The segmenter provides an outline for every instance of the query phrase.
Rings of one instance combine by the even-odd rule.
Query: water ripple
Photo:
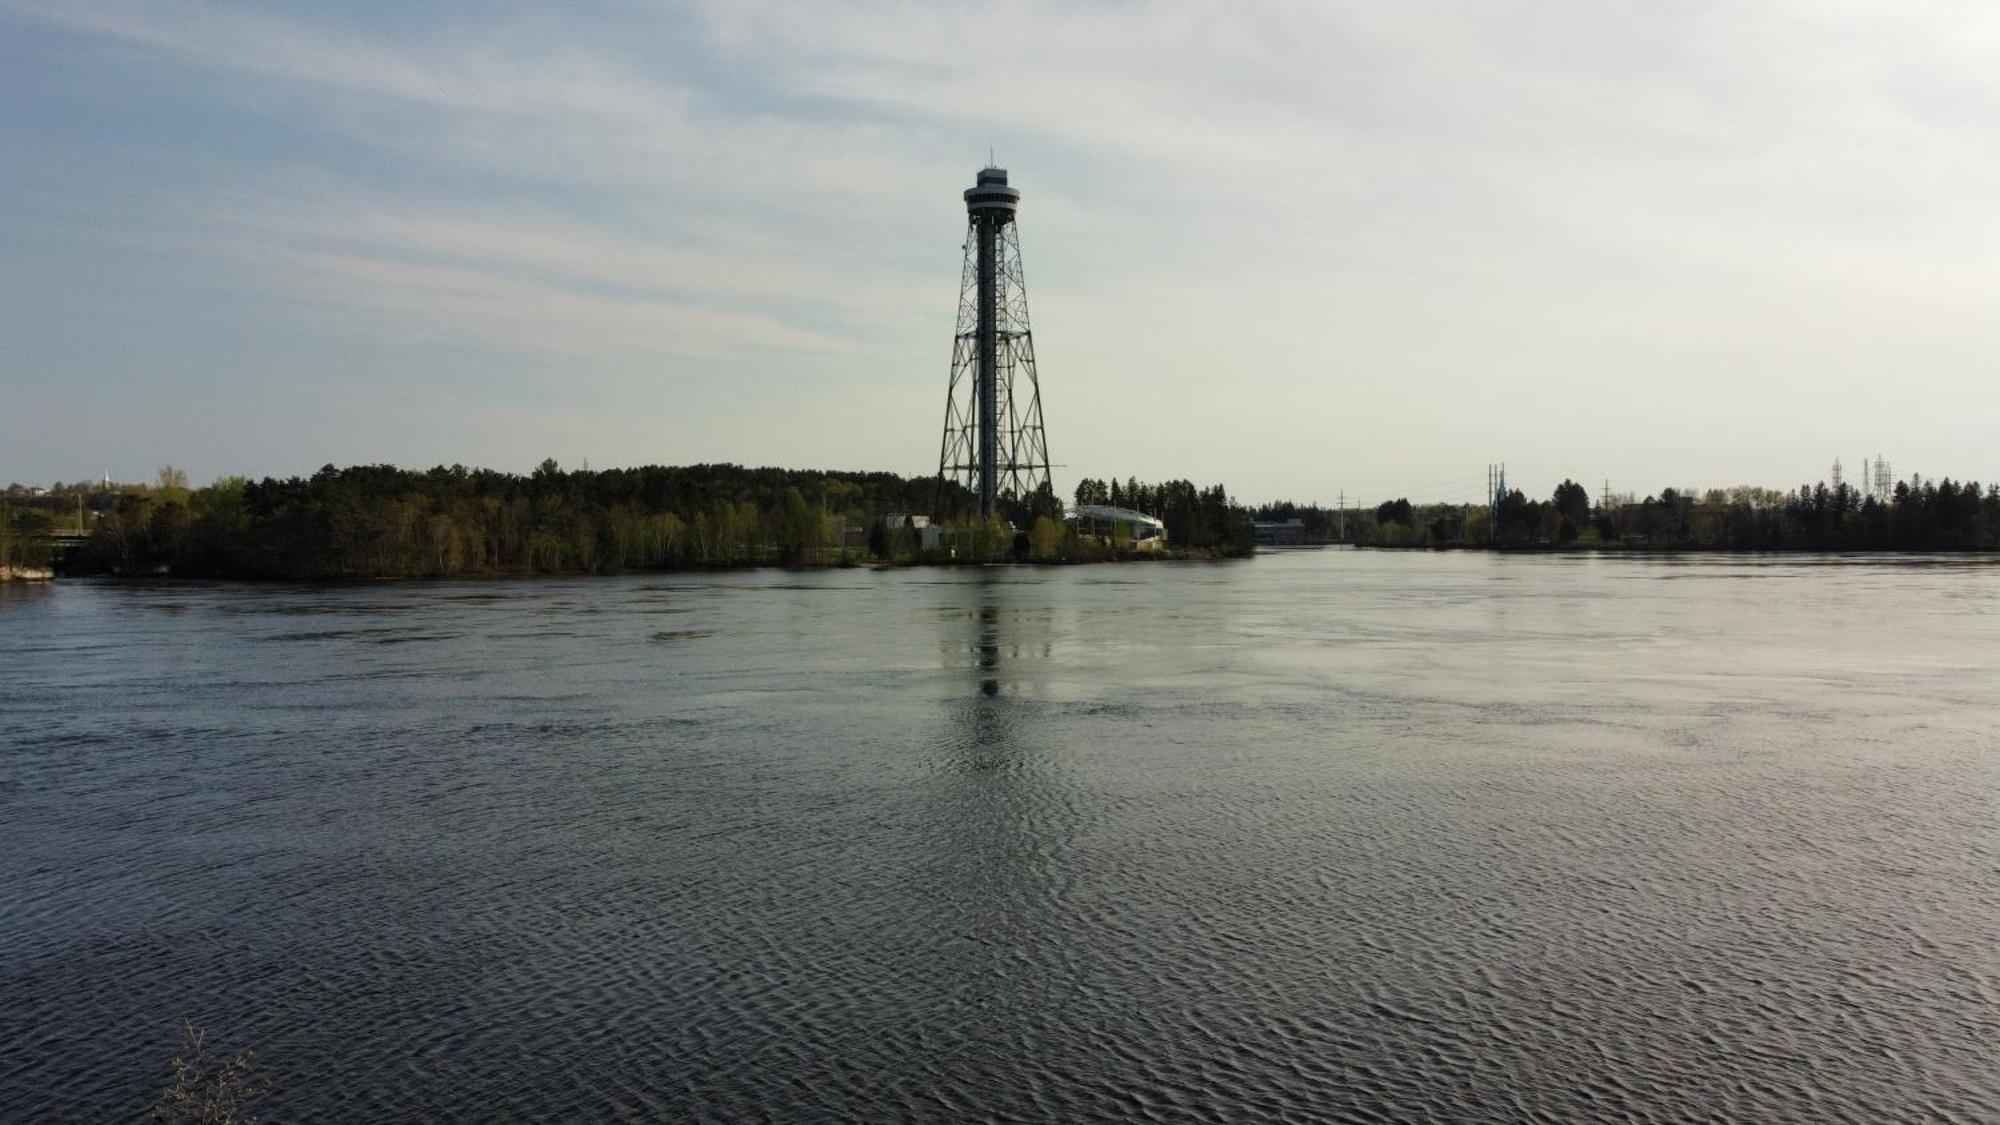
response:
[[[2000,1121],[2000,860],[1993,599],[1927,613],[1941,589],[2000,584],[1991,567],[1350,555],[1285,555],[1238,567],[730,574],[594,582],[231,588],[71,583],[0,608],[23,671],[0,714],[0,1120],[136,1118],[161,1080],[183,1015],[258,1051],[270,1120],[564,1119],[1106,1121]]]

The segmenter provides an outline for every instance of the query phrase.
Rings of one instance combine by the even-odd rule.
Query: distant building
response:
[[[1163,522],[1132,509],[1103,505],[1086,504],[1074,506],[1067,519],[1080,535],[1094,536],[1108,542],[1116,542],[1121,536],[1129,541],[1132,547],[1139,550],[1156,550],[1166,545],[1167,535]]]
[[[1260,546],[1298,546],[1306,544],[1306,530],[1302,519],[1294,518],[1283,522],[1267,521],[1255,521],[1252,525],[1255,542]]]
[[[907,526],[914,529],[921,530],[930,526],[930,520],[928,516],[903,513],[889,513],[884,518],[886,527],[891,531],[900,530]]]

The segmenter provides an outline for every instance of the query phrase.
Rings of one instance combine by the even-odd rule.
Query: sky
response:
[[[1019,228],[1057,490],[1085,475],[1223,481],[1243,500],[1478,500],[1490,461],[1535,496],[1567,476],[1618,492],[1744,484],[1789,487],[1881,453],[1901,475],[2000,480],[2000,6],[1949,2],[1546,2],[872,3],[226,3],[0,0],[0,483],[151,476],[169,463],[193,476],[306,474],[327,463],[610,466],[710,462],[935,472],[964,240],[962,192],[991,152],[1023,193]]]

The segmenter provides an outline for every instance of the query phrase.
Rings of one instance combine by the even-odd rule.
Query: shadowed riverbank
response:
[[[980,520],[966,490],[948,481],[883,473],[842,473],[715,465],[567,471],[549,460],[528,477],[456,466],[415,472],[389,466],[327,467],[310,478],[227,479],[190,489],[183,476],[165,469],[157,486],[129,486],[93,499],[87,539],[62,557],[66,573],[275,580],[494,577],[540,574],[703,571],[765,566],[808,568],[882,563],[953,564],[1016,561],[1082,563],[1136,558],[1161,546],[1132,540],[1121,525],[1079,530],[1047,486],[1027,497],[1004,495],[997,514]],[[1166,533],[1167,557],[1190,559],[1246,555],[1253,549],[1246,514],[1222,489],[1177,481],[1144,488]]]

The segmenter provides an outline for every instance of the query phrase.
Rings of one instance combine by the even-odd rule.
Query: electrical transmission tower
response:
[[[946,481],[957,481],[977,495],[981,519],[993,517],[1001,500],[1025,501],[1042,487],[1052,487],[1015,215],[1021,192],[1008,186],[1006,170],[990,166],[978,172],[975,186],[963,192],[968,214],[961,291],[939,465],[938,508],[943,508]]]
[[[1500,531],[1499,511],[1505,502],[1509,493],[1504,463],[1491,463],[1487,466],[1486,499],[1489,519],[1488,524],[1489,542],[1500,542]]]

